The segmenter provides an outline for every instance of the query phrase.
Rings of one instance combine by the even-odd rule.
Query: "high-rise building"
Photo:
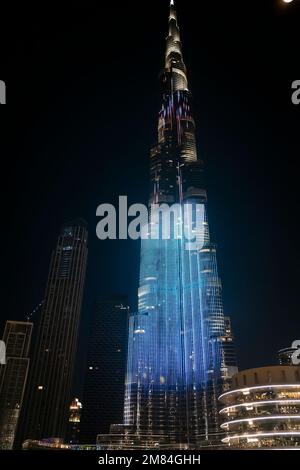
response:
[[[192,109],[192,98],[187,75],[174,0],[170,4],[169,25],[165,58],[165,66],[161,74],[161,107],[158,123],[158,140],[150,155],[150,193],[149,202],[151,217],[148,229],[149,235],[142,238],[138,313],[130,315],[129,330],[129,341],[123,426],[113,426],[109,447],[148,448],[197,448],[210,445],[219,438],[218,397],[226,384],[223,379],[224,365],[223,341],[226,331],[222,300],[222,288],[217,268],[216,247],[210,236],[207,212],[207,194],[205,189],[203,160],[197,156],[195,125]],[[170,212],[170,231],[166,233],[157,210],[158,205],[163,215]],[[99,446],[104,441],[103,436],[98,437]]]
[[[7,321],[4,332],[3,339],[6,346],[6,364],[0,367],[0,449],[4,449],[8,450],[13,448],[18,422],[22,406],[23,399],[29,366],[29,350],[33,324],[28,322]]]
[[[225,334],[218,339],[221,343],[222,359],[222,379],[224,384],[223,388],[225,390],[231,388],[231,380],[234,375],[238,373],[238,365],[237,361],[236,348],[233,334],[232,329],[230,317],[226,316],[224,317],[225,323]]]
[[[52,255],[44,302],[37,334],[33,358],[30,368],[29,381],[27,386],[20,430],[18,434],[18,441],[22,442],[26,439],[65,438],[68,416],[68,411],[71,399],[71,385],[77,345],[79,323],[81,310],[87,258],[87,242],[88,234],[86,224],[83,220],[79,219],[63,226],[59,235],[57,244]]]
[[[221,395],[220,400],[222,407],[220,414],[224,421],[221,427],[226,433],[223,439],[223,443],[232,449],[263,449],[300,448],[300,366],[271,366],[241,371],[232,378],[232,389]]]
[[[128,327],[128,317],[129,313],[128,300],[127,296],[115,295],[96,302],[91,323],[83,400],[84,405],[81,423],[80,441],[84,444],[95,444],[98,433],[108,434],[112,423],[121,422],[123,418],[124,398],[124,381],[126,366]]]
[[[71,444],[79,444],[80,426],[82,410],[82,404],[79,400],[78,398],[74,398],[71,403],[70,405],[69,412],[68,427],[67,434],[67,441]]]

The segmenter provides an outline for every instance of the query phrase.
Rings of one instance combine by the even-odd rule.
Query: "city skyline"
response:
[[[225,256],[220,255],[222,278],[226,281],[225,298],[226,313],[233,311],[233,325],[234,331],[239,347],[239,358],[241,357],[242,368],[254,366],[260,362],[260,366],[269,362],[272,354],[274,364],[276,361],[276,350],[281,348],[288,347],[293,338],[293,334],[295,330],[292,325],[297,325],[296,314],[290,313],[291,326],[286,325],[283,331],[275,325],[280,319],[278,304],[279,294],[274,294],[274,299],[269,293],[275,292],[274,285],[277,281],[276,273],[281,270],[282,263],[286,258],[280,258],[278,262],[278,268],[275,259],[275,252],[277,256],[277,251],[269,248],[268,243],[268,235],[273,235],[278,242],[283,235],[283,229],[280,228],[278,233],[274,235],[272,217],[268,212],[258,211],[258,221],[251,223],[251,216],[254,216],[259,201],[260,199],[264,208],[270,210],[268,206],[272,199],[267,193],[267,188],[258,185],[258,193],[254,196],[256,203],[251,206],[250,201],[252,199],[247,196],[242,197],[242,201],[236,206],[232,203],[238,187],[234,187],[237,183],[239,177],[242,177],[242,182],[248,181],[248,185],[245,186],[244,191],[251,190],[250,182],[246,174],[251,168],[251,152],[248,153],[248,160],[245,168],[235,169],[234,178],[230,179],[230,172],[227,168],[227,177],[229,177],[229,181],[234,182],[233,187],[229,192],[227,187],[221,181],[223,176],[220,170],[216,172],[217,175],[215,179],[213,174],[219,164],[223,171],[225,167],[218,155],[211,156],[208,143],[206,143],[206,154],[204,160],[209,160],[213,163],[211,171],[208,176],[209,186],[209,198],[217,208],[214,215],[214,206],[210,205],[210,214],[213,220],[212,224],[214,237],[225,249]],[[99,285],[96,277],[100,275],[100,261],[108,267],[108,279],[103,281],[104,289],[109,288],[111,292],[121,292],[128,291],[131,299],[132,308],[135,309],[135,305],[134,294],[137,288],[137,277],[138,267],[131,266],[129,274],[128,269],[124,269],[124,266],[128,266],[127,262],[120,263],[120,258],[126,260],[126,256],[135,259],[138,266],[138,255],[139,247],[132,242],[120,243],[114,249],[114,242],[107,242],[108,252],[116,251],[109,264],[109,255],[99,256],[99,249],[96,245],[95,239],[93,241],[93,255],[92,266],[89,275],[89,280],[93,279],[89,284],[87,298],[84,310],[87,314],[83,320],[83,325],[82,330],[85,331],[85,323],[91,309],[91,304]],[[89,219],[89,230],[93,231],[94,226],[96,226],[92,215],[99,202],[109,201],[113,202],[115,194],[122,194],[128,182],[122,181],[118,175],[116,181],[112,183],[111,188],[108,182],[105,187],[99,191],[99,198],[96,194],[94,185],[92,189],[93,196],[87,205],[87,200],[78,203],[78,199],[75,207],[74,200],[71,204],[71,199],[66,197],[64,210],[60,206],[57,214],[54,218],[54,224],[50,220],[47,227],[49,230],[45,241],[39,236],[41,258],[37,261],[39,266],[38,273],[41,266],[45,265],[45,260],[50,238],[53,236],[58,220],[62,218],[64,212],[76,213]],[[241,215],[243,202],[246,202],[246,208],[250,206],[250,210],[247,216],[242,216],[242,223],[247,224],[250,218],[251,228],[245,239],[246,240],[244,249],[250,251],[254,256],[252,260],[245,253],[242,246],[239,246],[239,240],[243,240],[245,233],[244,229],[233,223],[233,229],[239,229],[239,235],[234,239],[236,243],[228,242],[227,236],[233,233],[227,226],[227,220],[232,220],[234,214]],[[127,192],[132,202],[142,201],[146,201],[147,195],[143,187],[145,179],[142,175],[141,168],[146,174],[145,159],[139,164],[138,169],[133,170],[132,176],[128,178],[132,185]],[[10,317],[19,319],[35,305],[40,302],[42,297],[38,292],[42,290],[39,288],[34,290],[34,294],[27,294],[27,300],[19,301],[13,300],[16,309],[16,314]],[[234,267],[249,280],[244,282],[238,281],[238,284],[243,290],[238,289],[237,298],[235,302],[237,275],[225,265],[229,262],[229,253],[231,248]],[[258,235],[262,246],[258,247],[258,251],[247,244],[253,240],[254,246],[256,242],[256,226],[265,227],[263,218],[264,213],[267,221],[267,231],[265,235],[262,233]],[[198,125],[197,136],[203,136],[203,129],[205,117],[205,112],[201,109],[196,116],[200,122],[200,130]],[[273,320],[272,330],[274,333],[274,345],[272,337],[266,348],[264,346],[264,338],[268,331],[269,325]],[[104,174],[110,175],[110,181],[112,181],[112,177],[115,172],[114,163],[109,163],[104,170]],[[289,282],[294,282],[292,273],[294,269],[292,260],[290,263],[292,280],[284,284],[284,280],[282,281],[285,292],[290,292],[291,287]],[[218,192],[219,187],[225,190],[225,195],[226,203],[220,203]],[[295,300],[291,294],[287,302],[287,306],[291,313]],[[189,58],[189,65],[192,71],[195,59],[193,59],[195,53],[192,48]],[[74,397],[77,391],[83,389],[78,376],[75,384]],[[255,164],[258,168],[259,161],[254,159],[254,174],[253,179],[257,181],[258,173]],[[71,170],[71,175],[74,175],[73,165],[69,162],[63,171],[67,172]],[[122,266],[116,277],[116,283],[113,285],[112,281],[114,270],[118,269],[120,264]],[[257,346],[251,348],[251,344],[252,340],[247,336],[248,334],[253,337],[258,338]],[[35,274],[32,281],[29,280],[25,283],[35,282],[37,286],[41,285],[41,280],[37,278],[37,274]],[[290,156],[294,153],[295,145],[291,139],[287,145],[290,147]],[[99,174],[99,187],[104,178],[100,176],[102,168],[100,164],[96,164]],[[88,183],[81,181],[83,186],[80,190],[80,193],[88,191]],[[263,253],[263,246],[266,251],[263,265],[261,265],[259,254]],[[124,167],[120,157],[115,161],[116,167],[120,166],[124,171]],[[38,233],[42,234],[42,232],[33,222],[33,233]],[[254,290],[255,296],[251,298],[251,302],[245,302],[246,295],[250,296]],[[262,133],[258,132],[256,136],[257,141],[263,142],[263,138]],[[263,173],[270,169],[268,165],[265,161],[262,165]],[[225,216],[220,213],[220,208],[231,206],[232,214],[229,208],[225,209]],[[266,284],[262,284],[268,272],[270,275],[270,281]],[[195,76],[193,73],[193,90],[198,92],[199,86],[194,84]],[[64,191],[64,178],[59,182],[59,176],[57,186],[61,185],[62,191]],[[271,269],[275,270],[274,275],[267,266],[267,261],[273,262]],[[255,283],[266,286],[267,292],[263,292]],[[262,327],[254,328],[254,322],[261,321]],[[187,15],[184,7],[182,3],[178,2],[183,14]],[[292,133],[294,122],[291,117],[289,131]],[[250,267],[251,274],[245,274],[245,266]],[[249,318],[250,306],[252,308],[254,317]],[[25,306],[22,311],[16,307],[19,304]],[[127,255],[121,254],[126,250],[125,246],[129,247]],[[225,241],[222,241],[222,231],[221,228],[225,234]],[[138,161],[136,156],[130,161],[133,163]],[[275,181],[279,180],[279,175],[275,172]],[[144,152],[146,153],[147,144],[143,143]],[[139,182],[136,188],[134,182],[137,178]],[[39,220],[43,220],[44,215],[38,215]],[[241,141],[239,145],[240,150],[244,147]],[[279,212],[282,216],[283,209],[279,207]],[[128,152],[131,145],[128,141],[127,148]],[[199,76],[200,73],[197,68],[195,74]],[[229,160],[233,165],[233,159],[229,156]],[[127,168],[127,178],[131,170]],[[187,44],[192,44],[192,42],[187,39]],[[34,268],[31,267],[29,271],[34,272]],[[34,210],[38,211],[38,203]],[[223,118],[226,113],[221,111]],[[75,181],[78,181],[78,176],[75,176]],[[52,189],[52,195],[57,191]],[[264,310],[266,316],[261,316]],[[268,138],[271,139],[271,134],[268,134]],[[83,167],[79,164],[82,173]],[[274,168],[272,168],[270,173],[274,172]],[[66,195],[70,194],[68,188]],[[78,370],[83,366],[79,364]],[[97,148],[100,153],[102,148]],[[45,272],[45,267],[40,271]],[[125,284],[125,289],[120,287]],[[161,30],[158,38],[161,38]],[[152,129],[152,123],[148,126]],[[142,143],[138,144],[142,149]],[[117,150],[121,153],[121,147]],[[70,183],[66,183],[69,189]],[[246,308],[243,309],[243,301]],[[94,205],[89,204],[92,200]],[[284,146],[284,142],[282,142],[282,149]],[[264,201],[262,195],[266,196]],[[29,231],[27,228],[29,238],[30,239]],[[98,261],[95,260],[98,254]],[[251,140],[251,135],[247,137]],[[271,209],[276,214],[275,209]],[[82,400],[82,395],[78,395]],[[222,139],[224,136],[221,131]],[[145,98],[145,104],[148,102]],[[153,121],[155,115],[152,115]],[[77,160],[80,154],[77,154]],[[217,221],[219,217],[221,222]],[[280,305],[282,305],[280,296]],[[215,148],[219,147],[214,144]],[[282,105],[284,109],[286,105]],[[234,119],[230,122],[234,123]],[[286,192],[286,188],[282,191]],[[283,292],[279,295],[283,296]],[[281,99],[284,99],[282,94]],[[245,132],[244,136],[248,135]],[[218,189],[217,184],[220,184]],[[288,253],[290,248],[287,248]],[[150,84],[150,78],[148,83]],[[211,126],[213,121],[211,120]],[[235,162],[237,162],[236,156]]]

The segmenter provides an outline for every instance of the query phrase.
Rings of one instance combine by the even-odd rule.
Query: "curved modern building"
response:
[[[222,441],[231,448],[248,449],[279,448],[300,448],[300,366],[272,366],[242,371],[233,377],[233,388],[219,397],[221,405],[220,414],[223,420],[221,427],[226,434]]]

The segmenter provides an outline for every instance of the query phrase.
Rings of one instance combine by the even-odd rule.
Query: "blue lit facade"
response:
[[[216,247],[211,241],[209,232],[203,162],[197,157],[195,127],[192,111],[192,103],[183,56],[175,6],[171,1],[165,68],[161,74],[162,106],[159,116],[157,145],[151,151],[150,167],[151,183],[149,207],[154,204],[179,205],[179,210],[172,215],[178,235],[163,239],[160,228],[161,220],[151,219],[151,233],[158,233],[157,239],[143,239],[141,246],[140,280],[138,312],[130,317],[128,359],[126,381],[124,421],[124,428],[132,445],[148,447],[156,446],[177,447],[182,445],[191,448],[208,444],[215,440],[219,431],[218,404],[217,400],[222,390],[226,389],[228,373],[222,349],[222,338],[225,334],[225,323],[222,300],[222,288],[217,269]],[[192,204],[193,212],[187,218],[185,210],[187,204]],[[199,243],[187,245],[187,236]]]

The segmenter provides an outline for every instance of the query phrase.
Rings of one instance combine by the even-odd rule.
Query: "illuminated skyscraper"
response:
[[[7,321],[5,328],[3,339],[6,345],[6,364],[0,366],[0,449],[8,450],[13,448],[18,422],[22,406],[23,399],[29,366],[29,350],[32,332],[33,324],[28,322]]]
[[[80,426],[82,410],[82,405],[78,398],[74,398],[71,403],[70,405],[69,412],[68,427],[67,434],[67,441],[71,444],[78,444],[79,442]]]
[[[80,219],[62,227],[55,250],[53,251],[43,307],[37,334],[33,358],[30,368],[29,380],[26,392],[18,441],[22,442],[26,439],[32,439],[57,438],[64,439],[68,420],[68,412],[71,399],[71,384],[74,367],[85,276],[87,256],[87,240],[88,234],[85,222]]]
[[[162,234],[162,223],[159,217],[151,219],[151,239],[142,239],[138,313],[130,316],[128,357],[125,398],[124,425],[112,427],[110,447],[147,448],[195,448],[207,445],[218,439],[219,427],[218,397],[227,383],[229,370],[224,361],[223,341],[226,331],[222,300],[222,288],[217,269],[216,248],[210,237],[207,214],[207,197],[204,180],[204,163],[197,155],[194,118],[192,111],[192,98],[189,86],[174,1],[170,5],[169,25],[164,69],[161,75],[161,110],[159,114],[157,145],[151,150],[150,167],[150,198],[151,214],[154,214],[154,203],[169,208],[177,203],[176,208],[171,208],[173,224],[168,238]],[[120,441],[113,439],[113,434],[122,436]],[[99,445],[104,440],[99,436]]]

